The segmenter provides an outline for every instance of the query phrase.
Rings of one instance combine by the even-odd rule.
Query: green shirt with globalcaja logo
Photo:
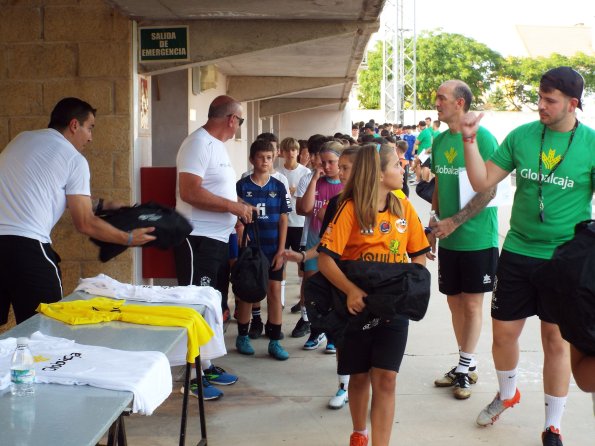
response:
[[[439,217],[443,219],[453,216],[461,209],[459,195],[459,172],[465,165],[463,141],[461,132],[453,134],[448,130],[439,134],[432,145],[431,162],[432,169],[438,180],[438,191]],[[439,240],[440,247],[457,251],[472,251],[498,247],[498,230],[497,207],[488,207],[460,226],[447,237]],[[499,146],[496,139],[486,128],[480,127],[475,137],[481,154],[484,160],[489,159]]]
[[[509,229],[502,249],[526,256],[550,260],[556,247],[572,238],[574,234],[574,228],[577,223],[591,218],[591,202],[594,188],[595,148],[595,131],[583,124],[579,124],[567,153],[563,156],[568,146],[572,132],[556,132],[546,127],[542,156],[542,166],[544,213],[544,222],[541,221],[538,194],[539,160],[542,133],[545,126],[541,122],[535,121],[518,127],[507,136],[498,150],[491,159],[494,164],[507,171],[516,170],[516,187]],[[553,174],[549,175],[559,162]]]

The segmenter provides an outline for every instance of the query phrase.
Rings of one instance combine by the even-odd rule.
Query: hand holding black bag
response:
[[[260,247],[257,219],[257,214],[253,212],[252,223],[245,225],[244,231],[240,248],[240,252],[236,263],[232,266],[230,279],[233,293],[244,302],[253,303],[259,302],[265,298],[267,293],[269,271],[270,265],[266,256]],[[251,229],[254,236],[254,244],[248,246],[247,241],[248,229]]]

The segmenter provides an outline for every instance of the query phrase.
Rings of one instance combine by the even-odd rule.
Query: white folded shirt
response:
[[[78,344],[71,340],[44,335],[39,331],[32,334],[28,346],[35,358],[36,382],[70,385],[86,385],[113,390],[131,391],[134,396],[132,409],[134,413],[149,415],[172,393],[172,379],[170,366],[166,356],[162,352],[150,351],[126,351],[96,346]],[[0,377],[6,372],[10,373],[10,365],[12,354],[16,346],[16,338],[8,338],[0,341]]]

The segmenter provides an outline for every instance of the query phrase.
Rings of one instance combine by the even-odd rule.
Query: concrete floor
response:
[[[454,446],[481,445],[516,445],[539,446],[544,419],[541,367],[542,359],[538,319],[529,319],[521,339],[520,381],[521,403],[506,412],[494,426],[481,428],[474,424],[479,411],[492,400],[497,390],[497,381],[491,357],[491,325],[489,315],[489,297],[485,298],[483,332],[477,349],[479,379],[469,400],[459,402],[453,398],[450,389],[434,388],[433,381],[456,363],[458,356],[445,297],[437,291],[437,280],[433,279],[432,297],[427,315],[422,321],[411,323],[407,351],[398,377],[396,413],[391,445],[409,446],[428,445]],[[311,351],[301,350],[306,338],[296,339],[288,337],[282,343],[291,355],[287,362],[279,362],[267,356],[267,338],[252,342],[257,354],[252,357],[240,356],[234,349],[236,326],[234,321],[228,327],[226,338],[229,354],[213,363],[241,377],[236,384],[222,389],[226,394],[221,400],[205,402],[209,446],[303,445],[316,446],[347,445],[352,428],[348,407],[335,411],[327,409],[328,398],[336,391],[335,355],[325,355],[322,349]],[[134,415],[125,419],[129,445],[157,446],[178,444],[179,424],[182,398],[178,383],[169,399],[150,417]],[[565,446],[586,446],[595,444],[595,420],[591,396],[580,391],[573,381],[562,426]],[[299,316],[290,314],[288,309],[297,301],[298,285],[295,266],[289,265],[283,330],[288,336]],[[196,399],[191,399],[191,422],[188,427],[187,445],[198,443],[199,431]],[[412,200],[423,222],[429,216],[429,205],[413,194]],[[510,209],[500,210],[501,235],[505,235]],[[428,266],[433,276],[437,276],[437,264],[429,261]]]

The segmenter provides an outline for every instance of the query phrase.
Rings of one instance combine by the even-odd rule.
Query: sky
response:
[[[571,26],[581,22],[595,29],[595,0],[498,0],[493,2],[485,0],[415,0],[416,30],[418,34],[423,30],[441,28],[446,32],[463,34],[485,44],[489,47],[505,56],[521,56],[526,55],[514,27],[516,25],[546,25]],[[412,8],[413,0],[404,0],[405,18]],[[410,25],[406,19],[405,26]]]

